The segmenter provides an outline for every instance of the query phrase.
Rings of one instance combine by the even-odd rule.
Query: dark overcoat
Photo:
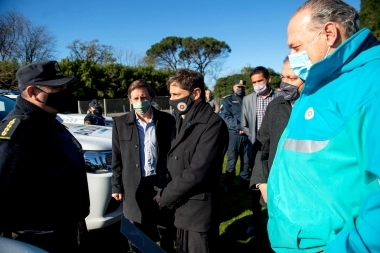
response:
[[[112,181],[112,193],[123,193],[123,213],[126,218],[135,222],[142,223],[142,213],[138,204],[140,200],[135,196],[139,186],[141,178],[139,144],[139,138],[136,123],[136,116],[134,111],[118,117],[114,121],[112,139],[112,168],[113,172]],[[175,120],[173,116],[165,112],[159,111],[152,107],[153,113],[153,119],[155,124],[157,141],[158,145],[157,152],[158,157],[156,171],[158,178],[156,186],[163,187],[162,183],[167,181],[160,176],[167,176],[162,172],[166,162],[166,156],[169,151],[172,133],[175,126]],[[153,200],[154,196],[144,196]]]
[[[182,123],[184,124],[176,138],[172,141],[172,145],[168,155],[167,167],[172,179],[164,189],[161,194],[161,203],[166,206],[175,206],[175,226],[180,229],[197,232],[208,232],[212,226],[219,226],[219,205],[220,177],[225,154],[228,144],[229,137],[227,127],[224,121],[214,113],[211,107],[202,100],[201,103],[190,109],[186,116],[189,118]]]
[[[250,181],[250,188],[254,190],[257,183],[267,183],[270,169],[272,165],[280,138],[289,120],[292,108],[290,102],[285,100],[283,96],[279,96],[269,103],[261,127],[258,131],[254,145],[254,152],[256,152],[255,165],[253,168]],[[262,205],[266,206],[261,197],[260,201]]]

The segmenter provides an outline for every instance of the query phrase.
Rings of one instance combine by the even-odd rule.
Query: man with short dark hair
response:
[[[50,252],[78,252],[77,227],[80,222],[85,227],[84,219],[89,213],[90,204],[84,158],[80,144],[61,123],[56,120],[56,113],[67,111],[69,93],[67,87],[74,78],[63,75],[57,61],[33,62],[21,68],[16,73],[18,87],[22,94],[17,98],[15,107],[0,124],[0,204],[0,234],[35,245]]]
[[[167,83],[171,96],[169,103],[175,111],[177,116],[176,132],[169,151],[167,164],[168,172],[172,179],[165,188],[161,189],[156,188],[158,192],[155,198],[160,207],[175,208],[175,219],[174,224],[177,228],[177,252],[185,253],[214,252],[220,252],[218,239],[219,235],[219,214],[220,208],[219,203],[220,179],[224,156],[228,143],[228,132],[225,124],[213,111],[205,101],[205,89],[204,78],[200,73],[190,70],[183,69],[178,71],[170,77]]]
[[[354,8],[339,0],[308,0],[291,17],[288,27],[288,45],[290,49],[289,61],[292,69],[298,77],[305,80],[305,86],[293,109],[288,123],[280,139],[269,177],[267,190],[269,219],[268,228],[272,248],[277,252],[380,252],[380,188],[379,184],[380,172],[380,119],[379,114],[380,102],[379,98],[380,88],[380,44],[367,28],[358,30],[358,13]]]
[[[157,110],[152,106],[152,102],[155,97],[154,89],[144,80],[136,80],[128,87],[128,98],[133,107],[133,111],[118,117],[114,119],[112,138],[112,168],[113,172],[112,181],[112,197],[119,201],[123,200],[123,208],[124,218],[127,219],[141,230],[154,241],[160,240],[160,246],[167,252],[173,252],[174,248],[174,237],[171,232],[170,227],[172,223],[171,217],[172,213],[159,210],[153,199],[156,195],[155,186],[162,187],[166,187],[166,157],[170,147],[171,137],[175,124],[175,120],[170,114]],[[131,250],[135,253],[135,247],[130,243]]]
[[[270,85],[271,78],[268,69],[262,66],[258,66],[253,69],[250,74],[250,78],[254,91],[254,92],[244,97],[242,104],[241,117],[241,130],[248,136],[247,145],[247,150],[249,162],[249,167],[252,168],[260,161],[255,161],[256,153],[257,151],[252,149],[252,145],[255,141],[257,132],[260,128],[268,105],[273,99],[281,95],[281,93],[272,89]],[[259,202],[260,198],[260,192],[256,191],[251,191],[253,219],[252,224],[247,229],[247,234],[252,235],[258,231],[259,231],[258,227],[262,223],[261,206]],[[245,178],[247,181],[247,190],[249,186],[250,174]]]

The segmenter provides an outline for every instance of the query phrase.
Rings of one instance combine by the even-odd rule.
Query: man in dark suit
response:
[[[201,253],[206,252],[220,252],[218,248],[219,226],[219,203],[220,179],[224,157],[228,144],[228,131],[225,123],[212,109],[205,101],[205,86],[203,76],[197,72],[183,69],[176,72],[167,82],[171,97],[170,104],[175,111],[177,116],[176,135],[171,144],[171,148],[168,154],[167,167],[172,179],[164,189],[157,189],[158,193],[155,198],[160,207],[175,207],[175,219],[174,224],[177,228],[177,252]]]
[[[162,213],[158,208],[153,199],[156,194],[153,186],[164,187],[166,183],[166,178],[161,179],[160,176],[165,167],[166,157],[170,147],[171,136],[175,125],[174,117],[167,113],[156,110],[151,104],[155,96],[153,89],[143,80],[136,80],[129,86],[128,93],[129,100],[132,105],[134,110],[129,113],[116,118],[113,125],[112,150],[112,167],[113,171],[112,184],[112,197],[118,200],[123,200],[123,209],[124,217],[134,224],[154,241],[158,241],[158,235],[160,238],[160,244],[163,249],[168,252],[174,252],[173,239]],[[168,221],[170,225],[170,218]]]

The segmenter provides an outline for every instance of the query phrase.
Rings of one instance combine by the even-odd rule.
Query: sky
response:
[[[60,60],[69,56],[69,50],[67,46],[77,39],[83,42],[98,39],[100,44],[112,46],[116,49],[131,52],[136,55],[143,55],[153,44],[158,43],[165,37],[171,36],[200,38],[205,37],[212,37],[220,41],[226,42],[231,48],[231,52],[225,61],[220,77],[226,76],[237,73],[244,67],[262,66],[272,68],[277,72],[281,71],[283,60],[289,52],[286,42],[287,38],[286,30],[289,19],[296,9],[302,4],[304,0],[172,0],[66,0],[62,1],[52,0],[0,0],[0,15],[10,11],[17,11],[26,17],[35,25],[43,25],[47,27],[48,32],[56,38],[57,42],[56,60]],[[360,7],[360,0],[347,0],[345,1],[359,11]],[[206,78],[206,83],[211,89],[214,84],[210,78]]]

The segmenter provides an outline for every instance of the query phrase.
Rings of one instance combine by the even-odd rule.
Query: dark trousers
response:
[[[167,252],[173,252],[174,250],[175,228],[173,224],[174,222],[174,211],[166,209],[164,210],[159,210],[157,203],[152,199],[156,196],[156,192],[153,187],[156,185],[157,180],[157,176],[151,176],[142,178],[140,183],[139,188],[136,193],[136,199],[138,200],[138,204],[142,213],[142,222],[138,223],[134,221],[130,222],[138,228],[151,239],[154,241],[160,241],[161,248],[163,248]]]
[[[219,229],[214,226],[214,228],[207,232],[197,232],[189,231],[181,229],[177,229],[177,253],[213,253],[219,252]]]
[[[262,206],[260,203],[261,192],[258,190],[251,190],[252,211],[253,213],[253,225],[255,225],[257,227],[261,226],[262,220],[262,214],[261,210]]]
[[[226,174],[233,175],[235,171],[235,167],[237,162],[238,157],[240,157],[240,176],[243,180],[250,181],[250,173],[249,169],[250,165],[250,161],[248,151],[248,143],[249,141],[247,135],[240,135],[233,133],[229,133],[229,143],[227,151],[227,157]],[[225,182],[227,186],[231,186],[232,181],[230,180]]]

